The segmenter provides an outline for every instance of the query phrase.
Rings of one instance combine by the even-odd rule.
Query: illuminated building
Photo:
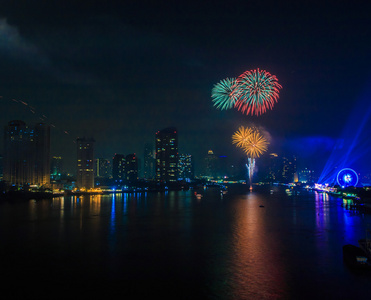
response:
[[[62,157],[58,156],[53,156],[51,160],[51,178],[54,180],[59,180],[62,174],[63,161]]]
[[[34,172],[35,176],[34,180],[34,184],[41,186],[48,186],[50,183],[50,126],[43,123],[39,123],[35,125],[34,132],[34,149],[35,153]]]
[[[181,154],[179,155],[178,168],[178,178],[179,180],[183,180],[189,182],[194,178],[193,172],[193,168],[192,157],[190,154]]]
[[[205,176],[210,179],[215,179],[217,178],[218,164],[218,157],[214,154],[212,150],[209,150],[207,155],[205,158]]]
[[[125,170],[126,168],[126,179],[128,182],[133,183],[137,181],[138,179],[138,162],[137,158],[135,154],[130,154],[126,156],[126,165]]]
[[[144,160],[143,173],[143,177],[146,179],[154,179],[155,161],[153,153],[153,147],[149,144],[148,143],[145,145],[144,152]]]
[[[43,123],[39,123],[32,127],[27,126],[23,121],[17,120],[9,122],[4,131],[4,179],[7,184],[19,186],[26,185],[48,186],[50,183],[50,126]]]
[[[178,137],[177,133],[176,128],[170,127],[157,132],[156,135],[156,180],[159,182],[163,182],[167,183],[176,182],[178,178]]]
[[[110,160],[102,158],[99,158],[95,159],[95,176],[98,177],[104,178],[108,178],[110,177],[112,172],[111,169],[112,169]]]
[[[113,159],[112,166],[112,172],[113,180],[117,182],[121,182],[125,180],[126,180],[126,173],[125,169],[126,165],[126,160],[125,155],[121,154],[115,154]]]
[[[292,158],[284,157],[282,159],[282,177],[281,181],[284,183],[290,183],[294,182],[295,178],[296,178],[297,181],[296,168],[296,157],[294,156],[290,157]]]
[[[76,140],[77,144],[77,179],[76,183],[78,188],[90,189],[95,187],[94,186],[94,139],[79,138]]]
[[[305,169],[300,170],[298,176],[299,174],[299,181],[303,183],[309,183],[314,182],[314,171],[307,168],[303,168]]]

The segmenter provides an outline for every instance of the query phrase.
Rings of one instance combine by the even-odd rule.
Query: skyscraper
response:
[[[181,154],[179,155],[178,170],[178,178],[185,181],[190,182],[194,177],[193,173],[193,169],[192,156],[189,154]]]
[[[110,177],[112,173],[112,168],[110,160],[102,158],[96,158],[95,161],[95,176],[97,177],[106,178],[110,178]]]
[[[137,181],[138,179],[138,163],[137,158],[135,154],[130,154],[126,156],[126,178],[128,182],[133,183]]]
[[[54,180],[58,180],[62,174],[62,167],[63,161],[62,157],[58,156],[53,156],[51,160],[51,178]]]
[[[9,122],[4,131],[4,180],[11,185],[35,185],[47,187],[50,183],[50,126],[43,123],[36,124],[35,127],[28,127],[23,121],[17,120]]]
[[[94,188],[94,139],[79,138],[76,140],[77,144],[77,187],[82,188],[89,189]]]
[[[217,169],[218,157],[214,154],[212,150],[209,150],[207,155],[205,158],[205,175],[210,179],[216,179],[217,177]]]
[[[126,173],[125,169],[126,165],[126,160],[125,155],[121,154],[115,154],[113,158],[112,167],[112,172],[113,180],[117,182],[121,182],[125,180],[126,180]]]
[[[176,128],[170,127],[157,132],[156,135],[156,181],[161,182],[169,183],[176,182],[178,178],[178,138]]]
[[[50,183],[50,126],[43,123],[39,123],[35,125],[34,134],[34,138],[35,162],[34,166],[35,178],[34,183],[39,186],[48,186]]]
[[[143,177],[146,179],[154,179],[155,161],[153,153],[153,147],[152,145],[147,143],[146,145],[145,143],[144,154],[144,160],[143,173]]]

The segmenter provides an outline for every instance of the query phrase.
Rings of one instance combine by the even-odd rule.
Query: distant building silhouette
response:
[[[78,188],[82,188],[89,189],[94,188],[94,139],[79,138],[76,140],[77,144],[77,178],[76,183]]]
[[[126,159],[125,155],[121,154],[115,154],[113,158],[112,165],[112,172],[113,180],[117,182],[121,182],[126,180]]]
[[[156,181],[161,182],[169,183],[176,182],[178,178],[178,137],[176,128],[170,127],[157,132],[156,135]]]
[[[35,156],[35,166],[34,164],[35,179],[34,181],[36,185],[41,186],[48,186],[50,183],[50,126],[43,123],[39,123],[35,125],[34,132],[34,140],[35,148],[34,146]]]
[[[59,156],[53,156],[51,160],[51,177],[53,180],[57,180],[60,179],[61,176],[63,171],[63,158]]]
[[[144,158],[143,173],[143,177],[146,179],[153,179],[155,176],[155,161],[153,147],[152,145],[147,143],[146,145],[145,143],[144,154]]]
[[[209,150],[207,155],[205,158],[205,176],[210,179],[215,179],[217,178],[218,164],[218,157],[214,154],[212,150]]]
[[[50,183],[50,126],[44,123],[37,123],[34,127],[30,127],[25,124],[25,122],[19,120],[15,120],[9,122],[4,131],[4,179],[7,184],[20,186],[23,185],[34,185],[47,187]]]
[[[138,178],[138,162],[137,158],[135,154],[130,154],[126,156],[126,168],[125,166],[126,172],[126,179],[129,183],[133,183],[137,182]]]

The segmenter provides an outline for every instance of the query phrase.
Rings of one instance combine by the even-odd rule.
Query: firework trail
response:
[[[248,162],[247,166],[250,184],[250,191],[252,188],[252,179],[254,171],[255,165],[255,159],[261,156],[265,152],[267,151],[268,146],[269,142],[261,133],[257,128],[253,127],[245,127],[241,126],[232,136],[232,144],[236,144],[237,147],[242,148],[248,157]]]

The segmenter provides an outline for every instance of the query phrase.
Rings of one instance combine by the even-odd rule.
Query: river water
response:
[[[357,245],[358,239],[365,237],[366,229],[371,227],[371,214],[349,209],[348,201],[312,191],[292,191],[282,187],[257,188],[252,192],[231,189],[224,195],[217,189],[202,190],[203,198],[197,199],[192,191],[84,196],[0,203],[0,215],[1,271],[5,278],[1,282],[2,294],[11,297],[33,298],[78,297],[109,297],[133,299],[160,296],[167,299],[365,299],[371,295],[371,271],[354,271],[344,266],[342,258],[342,246],[349,243]]]

